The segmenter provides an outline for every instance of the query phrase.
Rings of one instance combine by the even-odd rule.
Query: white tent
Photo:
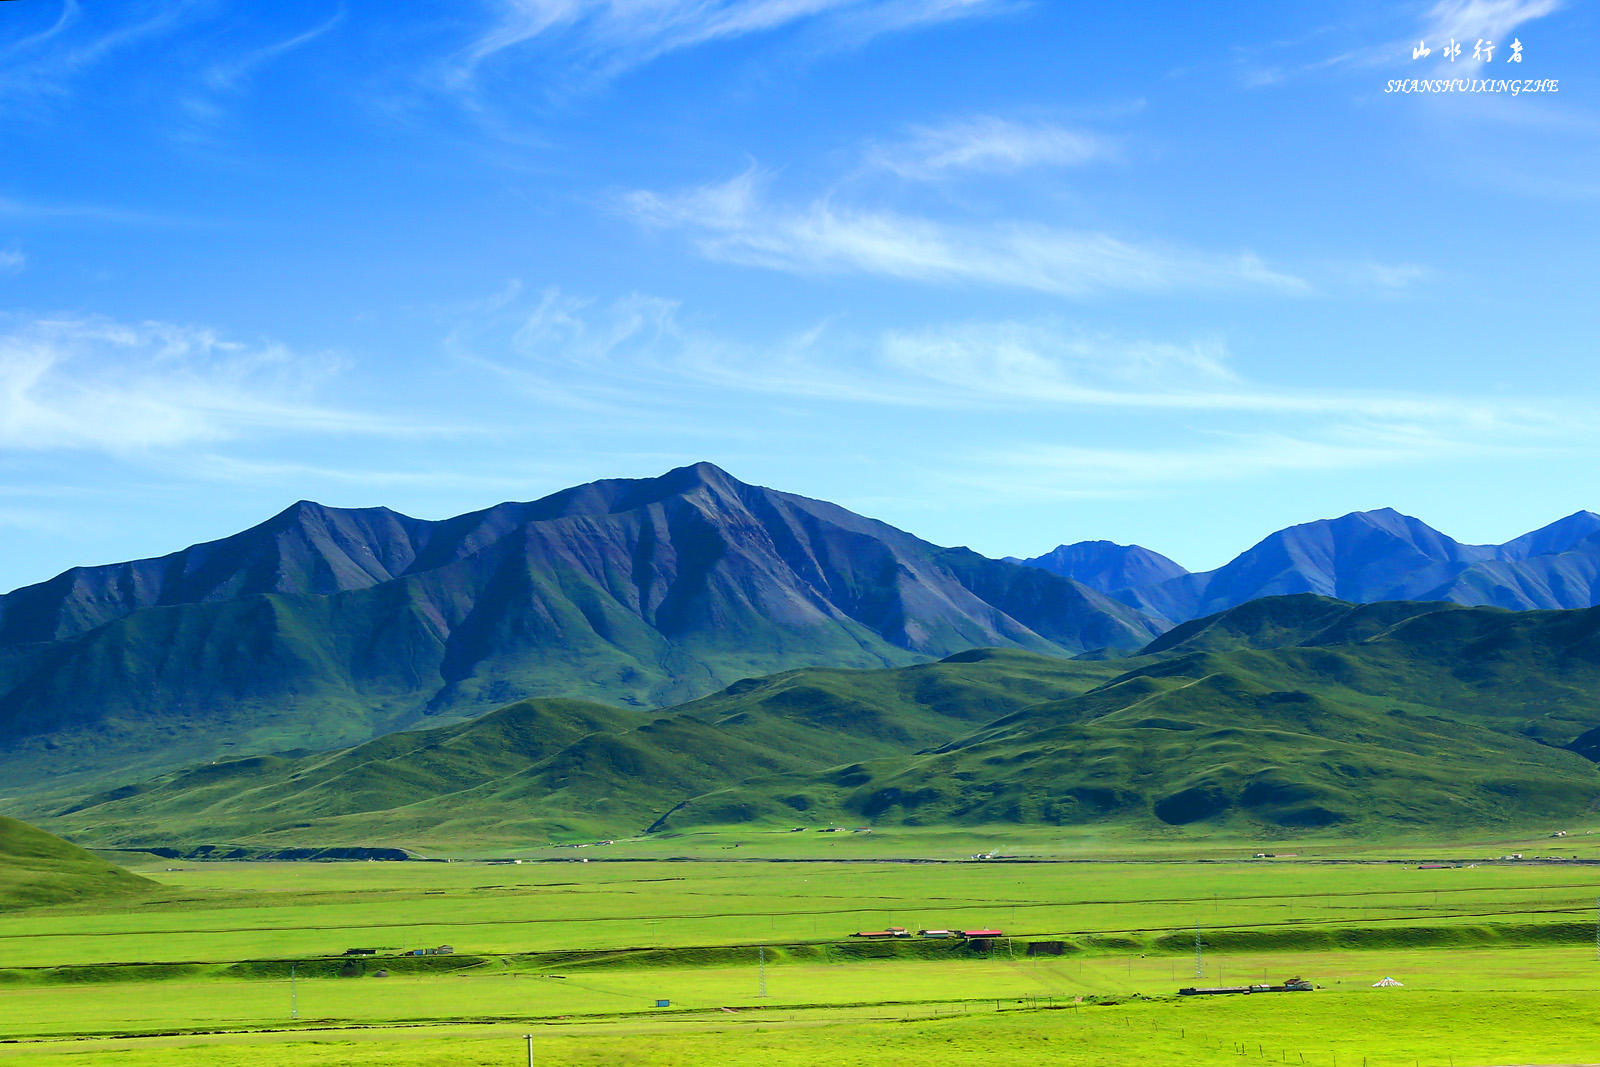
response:
[[[1402,987],[1404,984],[1391,977],[1386,976],[1379,981],[1373,984],[1373,988],[1386,987]]]

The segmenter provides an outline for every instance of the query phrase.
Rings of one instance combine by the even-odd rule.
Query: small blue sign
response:
[[[654,1005],[658,1008],[665,1008],[670,1006],[670,1000],[662,999],[657,999]]]

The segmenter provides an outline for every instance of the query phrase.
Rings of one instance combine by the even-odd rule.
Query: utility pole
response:
[[[1204,977],[1203,966],[1203,959],[1201,935],[1198,923],[1195,929],[1195,939],[1194,943],[1195,953],[1195,978],[1199,979]]]
[[[291,1019],[298,1019],[297,992],[297,982],[296,965],[291,963]]]
[[[765,950],[764,945],[759,947],[759,998],[767,998],[767,990],[765,968]]]
[[[529,1067],[533,1067],[533,1041],[534,1035],[530,1033],[524,1035],[527,1042],[528,1062]]]
[[[1596,899],[1596,913],[1597,917],[1596,932],[1596,959],[1600,961],[1600,898]]]

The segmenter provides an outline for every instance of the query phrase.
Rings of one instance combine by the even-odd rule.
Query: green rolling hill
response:
[[[10,908],[68,903],[141,893],[156,888],[156,883],[135,875],[61,839],[23,822],[0,815],[0,907]]]
[[[1600,754],[1600,610],[1519,612],[1431,603],[1352,604],[1301,594],[1255,601],[1170,631],[1127,660],[1064,660],[1017,650],[972,650],[932,664],[881,670],[805,669],[741,682],[701,699],[655,712],[556,699],[521,702],[470,722],[389,737],[337,753],[259,758],[209,765],[80,801],[51,814],[45,824],[103,844],[212,843],[436,846],[445,842],[528,843],[733,823],[962,825],[1101,823],[1140,832],[1219,829],[1377,833],[1406,828],[1535,825],[1578,817],[1600,796],[1600,774],[1587,754]]]
[[[525,700],[464,723],[390,735],[354,748],[327,754],[255,757],[211,764],[82,799],[53,815],[49,824],[107,845],[188,844],[217,841],[294,844],[306,841],[438,843],[460,838],[503,842],[619,835],[647,828],[683,800],[711,788],[757,776],[817,771],[837,764],[845,753],[891,757],[941,744],[1021,704],[1085,691],[1124,669],[1109,662],[1063,660],[1014,650],[959,654],[946,661],[891,670],[804,669],[738,683],[719,693],[660,712],[560,699]]]

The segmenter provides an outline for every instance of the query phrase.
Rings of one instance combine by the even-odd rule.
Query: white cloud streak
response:
[[[117,53],[173,30],[195,13],[197,5],[190,0],[177,0],[157,6],[153,15],[74,40],[73,33],[83,21],[77,0],[67,0],[56,23],[49,29],[18,41],[0,55],[5,62],[0,70],[0,100],[63,95],[72,80]],[[103,10],[115,13],[109,6]]]
[[[209,89],[219,92],[236,90],[259,68],[321,37],[336,27],[344,18],[345,10],[341,3],[333,15],[314,27],[275,43],[254,49],[226,62],[214,64],[203,73],[202,80]]]
[[[663,54],[716,41],[770,31],[793,23],[828,19],[837,32],[858,39],[980,13],[998,6],[993,0],[499,0],[497,21],[464,51],[455,75],[460,80],[469,80],[480,65],[502,53],[538,42],[563,48],[608,74],[647,62]]]
[[[873,147],[866,156],[869,168],[883,170],[911,180],[938,180],[966,173],[1011,173],[1039,166],[1076,166],[1114,156],[1113,143],[1100,135],[1045,123],[1021,123],[990,116],[980,116],[931,127],[917,127],[905,141]]]
[[[0,50],[0,60],[9,60],[26,53],[50,41],[69,29],[77,20],[82,12],[77,0],[63,0],[59,14],[55,22],[46,29],[19,39]]]
[[[1463,431],[1461,427],[1430,425],[1390,425],[1354,420],[1307,427],[1295,432],[1269,430],[1203,435],[1194,446],[1182,448],[1102,448],[1027,442],[983,451],[965,459],[969,473],[952,472],[949,477],[998,494],[1025,499],[1090,499],[1140,496],[1178,486],[1255,480],[1276,475],[1374,469],[1552,450],[1515,439],[1484,438]]]
[[[621,208],[637,222],[648,227],[688,232],[703,255],[719,261],[803,274],[862,273],[913,281],[943,283],[967,282],[1078,297],[1110,290],[1153,291],[1257,288],[1283,293],[1308,293],[1307,281],[1267,266],[1254,254],[1216,255],[1128,242],[1109,235],[1014,222],[982,227],[954,225],[889,212],[844,208],[822,198],[799,210],[772,206],[760,194],[761,174],[754,168],[729,181],[669,195],[640,190],[622,197]]]
[[[1220,338],[1181,343],[1120,338],[1071,330],[1055,320],[1027,322],[971,322],[905,331],[887,331],[878,338],[875,364],[885,376],[871,387],[888,392],[892,381],[941,403],[999,410],[1058,409],[1136,409],[1449,422],[1482,433],[1522,431],[1545,424],[1549,416],[1536,406],[1344,389],[1296,389],[1249,381],[1231,368],[1231,355]]]
[[[0,275],[15,275],[21,273],[26,267],[26,256],[21,251],[14,248],[0,249]]]
[[[1390,439],[1405,426],[1450,426],[1453,433],[1500,438],[1542,439],[1575,432],[1582,423],[1545,402],[1282,386],[1250,380],[1236,371],[1228,347],[1221,338],[1172,341],[1127,338],[1077,329],[1053,317],[1029,321],[968,321],[859,336],[828,322],[753,346],[684,323],[677,303],[637,293],[605,305],[551,289],[541,294],[536,306],[498,301],[491,314],[472,328],[477,341],[468,345],[465,326],[455,334],[456,353],[501,350],[517,357],[502,364],[475,354],[472,361],[493,367],[543,397],[561,395],[564,403],[602,405],[615,410],[681,402],[686,394],[703,395],[706,388],[880,406],[1016,413],[1109,410],[1209,413],[1369,423]]]
[[[1420,42],[1431,50],[1427,61],[1447,69],[1478,68],[1485,62],[1482,56],[1473,57],[1478,41],[1494,45],[1490,61],[1502,65],[1510,54],[1511,35],[1523,24],[1549,15],[1565,7],[1565,0],[1439,0],[1415,21],[1407,20],[1413,28],[1404,40],[1392,39],[1376,44],[1361,44],[1316,60],[1263,65],[1257,58],[1262,49],[1247,50],[1238,73],[1243,87],[1257,89],[1284,85],[1303,76],[1337,70],[1366,71],[1379,68],[1393,70],[1399,61],[1409,73],[1415,69],[1412,52]],[[1301,51],[1337,27],[1325,26],[1304,38],[1271,43],[1267,52]],[[1445,59],[1445,43],[1453,39],[1463,50],[1453,59]],[[1476,102],[1482,107],[1495,102],[1484,98]],[[1529,109],[1517,109],[1523,115]]]
[[[330,17],[309,29],[272,43],[245,51],[208,66],[198,72],[194,91],[181,97],[180,102],[192,125],[177,132],[181,139],[204,143],[210,134],[227,116],[226,108],[220,101],[222,97],[241,94],[247,90],[252,79],[264,68],[326,35],[343,21],[346,12],[342,2]]]
[[[186,221],[171,217],[84,204],[57,204],[23,201],[0,196],[0,216],[33,220],[78,219],[130,225],[165,225]]]
[[[1495,41],[1502,57],[1509,53],[1510,40],[1503,39],[1523,23],[1547,16],[1562,7],[1562,0],[1440,0],[1427,14],[1424,32],[1428,38],[1474,42],[1479,39]]]
[[[636,293],[606,304],[551,289],[530,302],[511,290],[497,297],[458,340],[475,352],[500,351],[499,362],[475,354],[472,361],[496,369],[502,381],[562,410],[605,413],[638,426],[658,413],[724,409],[736,394],[770,397],[772,410],[827,412],[900,409],[913,424],[952,410],[1004,422],[974,436],[963,432],[939,458],[940,479],[1001,497],[1070,499],[1147,495],[1174,486],[1267,478],[1286,473],[1370,469],[1508,455],[1554,455],[1594,437],[1586,411],[1552,398],[1482,398],[1329,388],[1297,388],[1252,380],[1238,371],[1222,338],[1164,341],[1090,333],[1053,318],[1030,321],[973,321],[860,335],[829,322],[753,346],[686,322],[677,303]],[[1161,436],[1187,442],[1149,447],[1072,444],[1074,419],[1109,415],[1123,432],[1161,420]]]
[[[178,449],[268,433],[363,434],[404,432],[381,419],[319,405],[310,398],[314,388],[338,369],[329,360],[300,358],[279,346],[250,347],[224,340],[205,328],[161,323],[123,324],[93,317],[21,320],[0,318],[0,449],[12,451],[89,450],[119,454]]]

